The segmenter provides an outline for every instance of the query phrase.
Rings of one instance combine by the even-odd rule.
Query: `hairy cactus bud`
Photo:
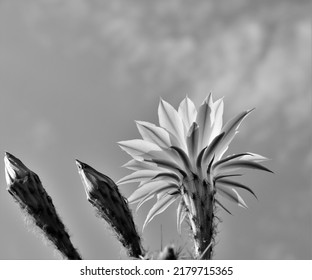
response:
[[[80,255],[73,246],[64,225],[57,214],[51,198],[43,187],[38,175],[26,167],[20,160],[9,153],[6,152],[4,157],[5,167],[5,173],[7,184],[7,191],[11,194],[21,207],[31,218],[34,222],[36,226],[40,228],[44,234],[56,247],[60,251],[62,255],[69,259],[81,259]]]
[[[81,179],[85,189],[88,201],[97,209],[97,211],[101,218],[105,219],[107,223],[111,226],[116,233],[119,240],[128,251],[129,256],[137,258],[141,258],[143,254],[140,238],[136,230],[132,215],[125,198],[120,193],[114,181],[107,176],[97,171],[90,166],[76,159],[76,162]]]

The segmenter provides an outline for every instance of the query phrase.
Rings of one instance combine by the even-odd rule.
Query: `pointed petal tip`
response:
[[[140,125],[142,125],[146,122],[139,120],[134,120],[135,124]]]
[[[161,97],[160,96],[159,107],[166,107],[166,105],[172,106],[172,105]]]
[[[214,102],[214,104],[218,103],[219,101],[220,104],[224,104],[224,96],[221,97]]]
[[[274,172],[270,169],[269,168],[262,166],[263,167],[264,167],[263,170],[273,174],[275,174],[275,172]]]
[[[147,124],[148,122],[140,120],[134,120],[135,123],[141,125]]]
[[[120,148],[124,147],[124,146],[127,141],[128,140],[121,140],[123,141],[118,141],[117,143]]]
[[[212,93],[210,92],[206,97],[203,102],[202,104],[210,104],[212,101]]]
[[[247,113],[248,114],[256,109],[256,107],[255,107],[253,108],[252,108],[246,111]]]
[[[245,209],[248,209],[248,206],[245,204],[240,204],[242,203],[239,204],[237,205]]]
[[[213,103],[213,99],[212,92],[210,92],[208,96],[208,104],[212,105]]]
[[[121,167],[126,168],[128,163],[128,162],[122,165],[121,166]]]

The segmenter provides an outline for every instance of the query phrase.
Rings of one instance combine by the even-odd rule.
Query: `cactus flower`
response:
[[[245,190],[256,196],[251,188],[232,179],[236,176],[242,175],[236,171],[245,168],[249,168],[272,172],[258,162],[268,159],[255,153],[245,152],[223,157],[236,134],[242,121],[252,110],[242,112],[223,125],[223,110],[224,106],[222,98],[214,102],[210,93],[197,110],[192,101],[187,96],[180,104],[178,110],[174,109],[170,104],[161,99],[158,109],[159,126],[143,121],[135,121],[142,139],[137,139],[119,142],[120,147],[133,158],[123,166],[134,172],[117,181],[119,185],[128,183],[139,182],[138,188],[128,198],[129,203],[138,203],[137,210],[144,202],[156,197],[156,202],[148,213],[143,228],[157,215],[165,210],[172,204],[177,201],[177,228],[181,233],[181,225],[184,219],[188,219],[193,235],[195,250],[195,258],[211,259],[215,226],[214,220],[216,207],[220,207],[230,214],[230,211],[223,205],[223,199],[227,199],[242,207],[248,208],[238,191]]]

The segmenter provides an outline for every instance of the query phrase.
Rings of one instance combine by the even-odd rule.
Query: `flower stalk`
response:
[[[33,220],[35,224],[43,233],[46,238],[51,241],[62,255],[68,259],[77,260],[81,259],[81,257],[70,241],[70,237],[64,225],[56,211],[52,200],[44,188],[37,174],[36,174],[28,168],[17,158],[6,151],[4,159],[5,163],[5,173],[7,184],[7,191],[13,196],[16,201],[29,217]]]
[[[213,187],[208,182],[204,181],[200,181],[199,178],[195,178],[183,186],[183,188],[189,190],[184,192],[183,196],[183,200],[188,214],[188,218],[193,236],[194,242],[194,259],[211,259],[213,245],[213,237],[215,231],[214,216],[215,203],[214,200],[214,192]]]

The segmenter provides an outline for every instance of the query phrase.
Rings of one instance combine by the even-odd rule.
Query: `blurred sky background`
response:
[[[224,96],[226,120],[246,109],[257,108],[243,123],[228,153],[250,151],[272,158],[266,164],[275,174],[248,170],[240,181],[251,186],[258,196],[259,202],[247,193],[241,193],[249,206],[247,210],[228,204],[234,216],[219,211],[218,215],[223,221],[219,226],[214,259],[312,259],[312,208],[311,93],[311,1],[271,0],[266,1],[246,0],[190,1],[184,0],[116,0],[106,1],[64,0],[1,0],[0,5],[0,152],[7,151],[18,157],[31,169],[39,175],[72,237],[72,241],[85,259],[124,259],[128,257],[106,224],[95,216],[95,211],[87,201],[75,164],[76,157],[116,180],[131,172],[121,166],[131,158],[119,148],[116,142],[140,137],[133,120],[143,120],[158,124],[157,109],[160,96],[176,107],[187,94],[198,107],[209,92],[213,93],[214,99]],[[20,209],[6,190],[3,159],[0,164],[0,259],[60,259],[52,246],[46,246],[39,234],[33,234],[32,227],[26,226]],[[163,244],[174,243],[187,255],[187,236],[179,237],[176,231],[175,207],[171,206],[168,210],[154,219],[146,228],[142,236],[147,249],[160,250],[161,224]],[[140,232],[151,203],[147,203],[134,216]],[[136,185],[121,186],[121,191],[126,197],[135,189]]]

